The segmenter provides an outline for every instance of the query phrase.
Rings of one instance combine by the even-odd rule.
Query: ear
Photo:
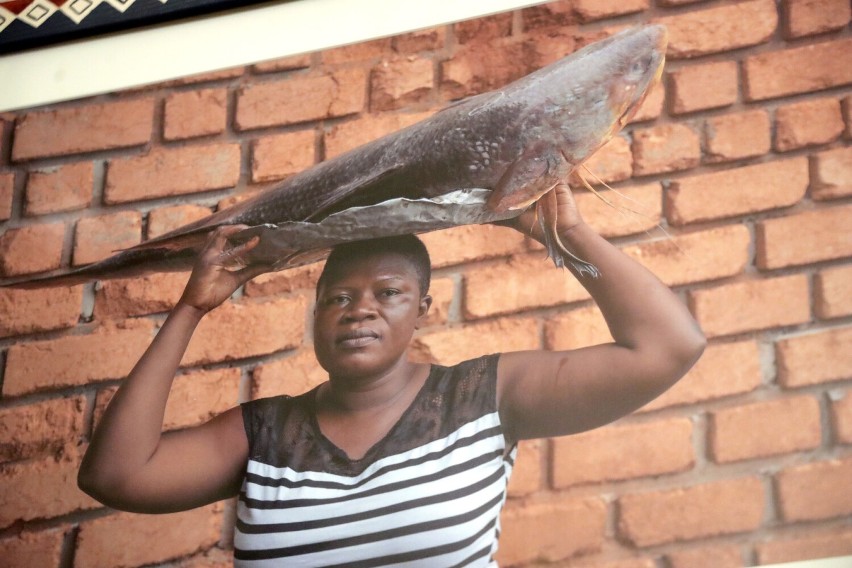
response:
[[[418,311],[418,316],[417,321],[415,325],[415,329],[419,329],[420,326],[427,316],[430,308],[432,304],[433,300],[431,296],[427,294],[421,298]]]

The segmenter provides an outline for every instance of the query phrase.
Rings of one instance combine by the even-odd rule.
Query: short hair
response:
[[[410,262],[416,273],[421,297],[425,296],[429,291],[431,276],[431,263],[428,251],[422,241],[413,234],[386,237],[343,243],[335,246],[327,259],[316,286],[317,293],[330,276],[339,266],[378,254],[397,254],[404,257]]]

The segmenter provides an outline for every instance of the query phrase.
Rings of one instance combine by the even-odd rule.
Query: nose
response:
[[[344,320],[348,322],[367,320],[377,318],[376,301],[372,294],[361,294],[355,298],[350,302],[344,315]]]

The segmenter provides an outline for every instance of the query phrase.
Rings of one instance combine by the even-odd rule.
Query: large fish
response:
[[[400,229],[383,229],[384,210],[378,205],[373,215],[369,207],[398,198],[431,199],[463,189],[476,188],[489,190],[479,222],[515,215],[535,204],[549,254],[560,267],[566,258],[581,270],[595,271],[590,265],[572,255],[559,240],[555,230],[555,185],[568,179],[570,173],[625,125],[662,73],[667,33],[662,26],[652,25],[630,29],[590,45],[500,89],[456,102],[425,120],[316,165],[243,202],[121,252],[105,260],[68,273],[16,284],[28,286],[63,284],[163,270],[189,269],[207,234],[222,224],[245,224],[251,226],[297,222],[320,223],[331,215],[363,207],[374,219],[371,236],[389,234]],[[302,264],[318,257],[309,244],[276,260],[276,269]]]

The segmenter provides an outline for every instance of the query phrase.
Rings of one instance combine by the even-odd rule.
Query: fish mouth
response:
[[[379,339],[379,334],[368,328],[358,328],[340,334],[336,339],[336,343],[343,348],[354,349],[365,346]]]

